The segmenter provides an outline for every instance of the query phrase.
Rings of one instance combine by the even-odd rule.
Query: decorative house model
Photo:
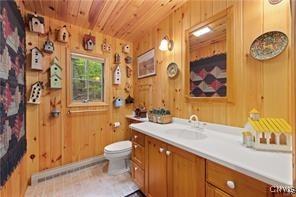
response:
[[[47,39],[44,44],[44,50],[43,48],[44,52],[45,52],[50,54],[54,52],[54,44],[51,40]]]
[[[40,100],[42,92],[43,87],[43,83],[40,81],[37,82],[32,85],[30,97],[28,103],[33,104],[40,104]]]
[[[70,34],[67,29],[66,26],[63,26],[62,28],[58,30],[57,39],[59,42],[67,43],[69,40]]]
[[[120,64],[120,55],[117,53],[115,53],[114,58],[114,64]]]
[[[84,48],[85,50],[89,50],[91,51],[93,50],[96,43],[95,38],[95,37],[90,34],[88,35],[84,35],[83,42]]]
[[[132,68],[128,65],[126,65],[126,74],[127,78],[130,78],[132,75]]]
[[[106,52],[110,53],[112,49],[110,44],[108,44],[106,40],[105,38],[104,43],[103,41],[101,48],[102,46],[102,51],[105,52]]]
[[[43,35],[44,31],[44,18],[36,15],[37,14],[32,15],[34,14],[28,14],[29,23],[29,27],[30,31],[38,33],[42,33]]]
[[[250,112],[250,117],[248,118],[248,122],[245,127],[249,131],[244,133],[244,139],[244,143],[248,146],[258,150],[264,150],[279,151],[292,152],[292,129],[290,125],[283,119],[279,118],[260,118],[259,112],[254,109]]]
[[[113,84],[118,85],[121,83],[121,74],[120,67],[118,64],[116,68],[114,71],[114,80]]]
[[[37,70],[42,70],[42,62],[43,56],[41,51],[36,47],[34,47],[31,51],[31,68]]]
[[[123,45],[122,50],[123,53],[128,54],[130,53],[130,46],[128,44],[124,44],[126,45]]]
[[[59,65],[58,59],[55,57],[52,62],[50,68],[50,88],[55,88],[57,89],[62,88],[62,78],[61,80],[62,69]]]
[[[132,62],[132,57],[131,56],[127,56],[125,59],[125,63],[127,64],[131,64]]]

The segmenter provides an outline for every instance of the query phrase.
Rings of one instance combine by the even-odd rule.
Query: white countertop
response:
[[[222,125],[207,123],[204,131],[200,131],[196,128],[192,128],[185,120],[174,118],[173,123],[164,125],[148,122],[139,123],[130,125],[130,128],[160,140],[197,155],[225,166],[271,185],[292,185],[292,154],[290,153],[275,152],[259,151],[243,146],[241,133],[244,128],[233,127]],[[184,132],[191,130],[201,132],[207,136],[203,139],[193,139],[189,137],[180,137],[169,132],[175,130],[184,130]]]
[[[133,115],[126,115],[126,118],[138,121],[143,122],[147,122],[148,120],[147,116],[146,118],[140,118],[136,117]]]

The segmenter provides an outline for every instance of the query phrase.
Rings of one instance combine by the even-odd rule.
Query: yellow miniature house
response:
[[[248,118],[248,122],[245,127],[251,134],[252,140],[251,147],[258,150],[264,150],[279,151],[292,152],[292,129],[290,125],[283,119],[279,118],[260,118],[260,114],[257,110],[253,109],[250,113],[250,117]]]

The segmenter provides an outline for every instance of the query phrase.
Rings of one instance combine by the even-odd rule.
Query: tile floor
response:
[[[132,180],[129,173],[125,173],[120,175],[114,176],[110,176],[106,173],[107,161],[99,164],[85,169],[61,176],[52,179],[44,182],[39,183],[33,186],[29,186],[26,192],[25,197],[86,197],[122,197],[134,192],[138,189],[138,188]]]

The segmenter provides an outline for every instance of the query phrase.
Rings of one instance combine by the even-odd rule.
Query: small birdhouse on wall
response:
[[[35,14],[28,14],[29,26],[30,31],[43,34],[44,32],[44,18],[40,16],[38,16]]]
[[[123,45],[122,50],[122,52],[126,54],[130,54],[130,46],[128,44],[124,44],[126,45]]]
[[[93,51],[91,50],[93,50],[96,43],[96,41],[95,36],[93,36],[90,34],[86,35],[84,35],[83,40],[83,45],[85,50]]]
[[[107,42],[105,38],[104,43],[103,41],[101,48],[102,46],[102,51],[105,52],[110,53],[112,49],[110,44],[108,43]]]
[[[54,44],[51,40],[47,39],[44,44],[44,49],[43,47],[44,52],[50,54],[54,52]]]
[[[60,42],[67,43],[69,40],[70,34],[66,27],[67,26],[64,26],[58,30],[57,36],[57,40]]]
[[[118,85],[121,83],[121,74],[120,67],[121,66],[117,65],[115,70],[114,71],[114,75],[113,73],[114,77],[113,76],[114,80],[113,84]]]
[[[130,78],[132,75],[132,68],[128,65],[126,65],[126,74],[127,78]]]
[[[50,68],[50,88],[57,89],[63,88],[62,87],[62,77],[61,79],[62,73],[62,69],[59,64],[58,59],[55,57],[52,62]]]
[[[114,58],[114,64],[120,64],[120,55],[117,53],[115,53]]]
[[[36,47],[35,46],[32,50],[31,48],[31,68],[35,70],[41,70],[43,69],[42,66],[43,55],[41,51]]]
[[[127,64],[131,64],[132,62],[132,57],[131,56],[127,56],[126,58],[125,56],[125,63]]]
[[[40,104],[40,100],[42,93],[43,86],[43,82],[39,81],[37,82],[32,85],[30,97],[28,103],[33,104]]]

